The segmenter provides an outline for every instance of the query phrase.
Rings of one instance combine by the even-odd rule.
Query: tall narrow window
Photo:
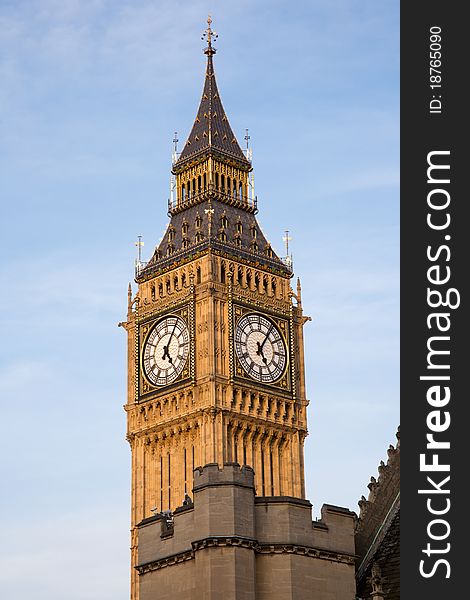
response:
[[[163,508],[163,458],[161,455],[160,460],[160,509],[162,512]]]
[[[196,283],[199,284],[201,283],[201,269],[198,265],[196,272]]]
[[[182,186],[182,196],[181,196],[183,203],[185,200],[185,194],[186,190],[185,185],[184,183]]]
[[[224,192],[225,190],[225,176],[223,175],[221,175],[221,191]]]
[[[207,186],[207,178],[206,173],[204,173],[203,178],[203,189],[206,190]]]
[[[262,489],[262,496],[265,496],[265,456],[264,449],[262,449],[261,452],[261,461]]]
[[[198,176],[198,193],[201,193],[201,176]]]
[[[168,510],[172,509],[171,508],[171,460],[170,453],[168,453]]]
[[[243,185],[241,181],[239,184],[239,199],[242,200],[243,200]]]
[[[251,285],[251,272],[249,271],[248,270],[246,274],[246,278],[247,286],[250,287]]]
[[[273,461],[272,450],[271,448],[269,453],[270,465],[270,477],[271,491],[271,495],[274,496],[274,478]]]
[[[230,195],[231,187],[231,181],[230,177],[227,177],[227,190],[226,190],[228,194],[229,195]]]
[[[218,191],[219,187],[219,174],[217,173],[215,173],[215,187]]]
[[[221,266],[220,277],[221,283],[225,283],[226,281],[226,269],[224,261],[223,263],[222,261]]]

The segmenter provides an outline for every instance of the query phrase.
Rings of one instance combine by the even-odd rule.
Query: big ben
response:
[[[132,451],[131,510],[131,600],[156,597],[140,584],[148,563],[142,551],[140,528],[158,519],[172,524],[181,508],[197,506],[194,472],[202,474],[205,467],[222,474],[219,488],[230,469],[236,469],[253,482],[243,486],[256,498],[290,498],[305,504],[303,445],[307,433],[303,327],[308,318],[303,315],[300,282],[292,290],[292,262],[277,256],[257,221],[258,202],[254,192],[251,156],[241,148],[231,128],[220,97],[214,73],[214,35],[209,18],[206,33],[206,66],[202,96],[196,117],[182,151],[174,157],[172,168],[172,195],[168,203],[169,222],[164,235],[147,263],[138,263],[136,273],[137,293],[129,289],[128,313],[125,325],[128,335],[128,364],[127,437]],[[180,584],[178,598],[215,597]],[[226,591],[229,598],[256,598],[265,596],[250,594]],[[350,557],[343,564],[352,565]]]

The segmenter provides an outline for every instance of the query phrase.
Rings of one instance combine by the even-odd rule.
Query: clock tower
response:
[[[136,272],[137,294],[129,290],[128,313],[125,325],[128,335],[128,367],[127,436],[132,452],[132,570],[131,599],[139,598],[138,571],[139,524],[157,515],[169,515],[193,502],[194,470],[202,467],[252,469],[255,496],[305,498],[303,446],[307,431],[304,365],[303,324],[309,319],[302,314],[300,282],[291,290],[292,262],[277,256],[257,221],[258,206],[253,187],[252,167],[249,151],[243,152],[231,128],[218,91],[213,64],[215,35],[209,18],[206,33],[206,66],[202,96],[194,122],[181,154],[175,154],[172,169],[172,195],[168,204],[169,221],[165,234],[147,263],[138,262]]]

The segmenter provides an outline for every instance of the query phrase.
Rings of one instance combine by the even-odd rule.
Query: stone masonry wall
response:
[[[217,600],[353,600],[355,593],[354,566],[354,532],[355,514],[346,509],[324,504],[320,521],[312,522],[311,505],[308,501],[290,497],[255,497],[252,468],[231,463],[221,469],[213,463],[195,471],[194,484],[194,504],[189,500],[171,516],[159,515],[146,519],[139,524],[138,570],[140,582],[140,600]]]

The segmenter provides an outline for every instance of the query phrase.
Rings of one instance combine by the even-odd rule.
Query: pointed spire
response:
[[[302,306],[301,293],[301,284],[300,277],[298,277],[297,280],[297,300],[299,308]]]
[[[131,311],[132,307],[132,287],[130,282],[129,281],[128,290],[128,311]]]
[[[213,56],[216,52],[216,48],[212,44],[218,35],[211,29],[211,21],[210,15],[207,21],[208,26],[203,35],[207,41],[207,45],[204,51],[207,57],[207,61],[203,91],[200,103],[193,126],[183,149],[173,168],[174,172],[178,172],[191,160],[207,154],[217,155],[221,158],[236,160],[241,168],[251,171],[251,165],[239,145],[226,116],[217,87],[213,63]]]

